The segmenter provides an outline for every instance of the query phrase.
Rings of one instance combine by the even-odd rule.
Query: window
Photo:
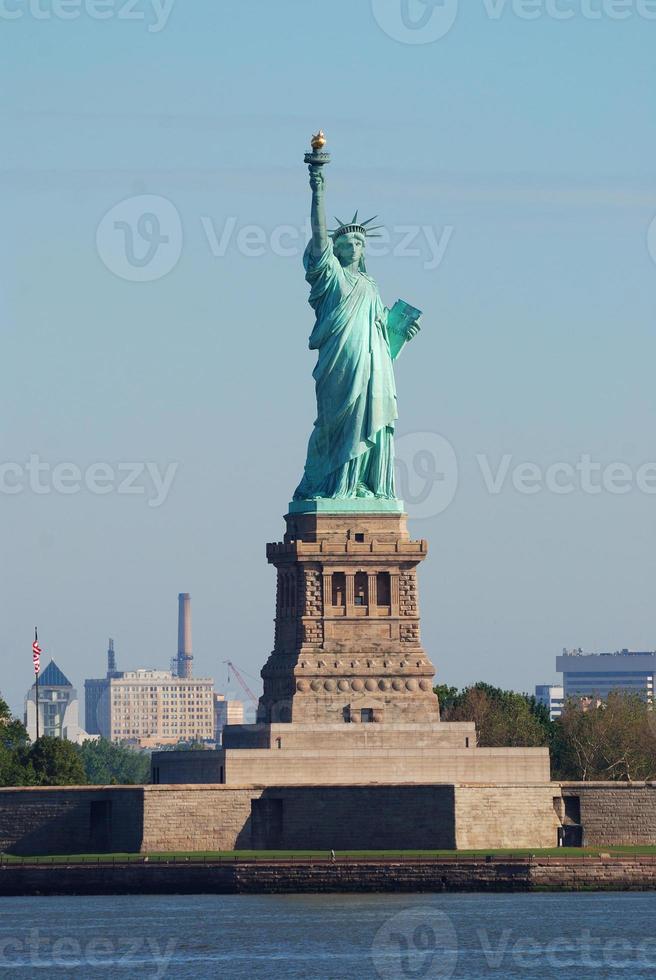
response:
[[[364,533],[358,533],[360,532],[356,533],[355,534],[355,541],[359,543],[364,543],[365,539],[365,537]]]
[[[368,603],[368,585],[367,574],[364,572],[357,572],[355,575],[355,586],[354,590],[355,594],[355,606],[366,606]]]
[[[377,575],[377,593],[378,605],[387,606],[391,605],[391,595],[390,576],[389,572],[379,572]]]
[[[374,719],[374,714],[373,709],[361,709],[361,723],[373,723]]]
[[[332,576],[332,602],[333,606],[339,606],[343,607],[345,604],[345,596],[346,580],[345,573],[341,572],[335,572]]]

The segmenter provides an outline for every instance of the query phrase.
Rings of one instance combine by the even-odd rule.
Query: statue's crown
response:
[[[338,222],[338,228],[329,232],[330,236],[335,240],[342,235],[350,233],[358,233],[365,237],[382,237],[374,232],[384,226],[377,226],[367,227],[372,221],[376,220],[377,216],[375,216],[362,223],[358,222],[358,211],[356,211],[351,222],[343,222],[337,216],[335,220]]]

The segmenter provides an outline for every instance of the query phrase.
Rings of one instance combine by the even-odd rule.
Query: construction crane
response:
[[[224,662],[234,674],[238,682],[251,701],[257,706],[258,702],[258,698],[252,691],[243,677],[232,661],[226,660]],[[228,672],[228,685],[230,681],[230,675]]]

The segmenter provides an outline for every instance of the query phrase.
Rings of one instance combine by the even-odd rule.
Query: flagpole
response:
[[[39,729],[39,675],[37,672],[35,684],[36,690],[35,694],[36,700],[36,740],[38,741],[40,736]]]
[[[39,715],[39,680],[40,662],[36,661],[35,664],[35,692],[36,714],[36,740],[38,741],[40,736]],[[35,626],[35,648],[38,648],[38,640],[37,629]]]

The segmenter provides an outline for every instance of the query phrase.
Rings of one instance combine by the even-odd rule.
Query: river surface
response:
[[[0,977],[146,978],[252,980],[282,978],[345,980],[368,978],[558,978],[656,977],[656,893],[572,893],[564,894],[527,894],[278,896],[166,896],[0,899]]]

